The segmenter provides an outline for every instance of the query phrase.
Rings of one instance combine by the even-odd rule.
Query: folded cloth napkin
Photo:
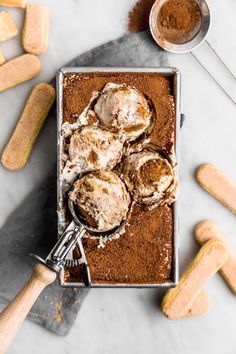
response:
[[[28,254],[35,253],[43,257],[47,255],[55,243],[57,236],[56,193],[56,166],[52,166],[52,173],[41,185],[36,187],[17,210],[8,219],[0,232],[0,304],[4,305],[15,296],[15,295],[30,277],[34,260]],[[66,66],[100,66],[149,67],[168,66],[165,53],[154,43],[148,31],[139,33],[126,35],[120,39],[109,42],[77,57]],[[73,324],[82,302],[88,291],[87,289],[69,288],[61,288],[57,282],[45,289],[32,309],[28,317],[29,319],[42,325],[53,332],[59,335],[66,335]],[[52,109],[49,119],[56,119],[55,109]],[[56,131],[54,137],[54,143],[56,146]]]

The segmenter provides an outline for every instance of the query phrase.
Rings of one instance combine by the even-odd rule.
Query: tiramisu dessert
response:
[[[155,73],[72,73],[64,74],[63,89],[63,121],[61,127],[61,157],[59,174],[61,189],[59,195],[59,232],[63,232],[72,219],[66,207],[68,198],[72,201],[81,217],[88,226],[100,232],[95,234],[87,232],[83,239],[83,246],[90,270],[93,285],[99,284],[124,285],[160,284],[170,281],[173,269],[173,240],[174,226],[173,203],[176,198],[177,186],[175,152],[175,108],[172,79]],[[84,278],[80,266],[65,269],[65,282],[82,283]],[[73,253],[74,258],[80,257],[79,250],[75,249]],[[106,236],[106,231],[116,230],[114,232]]]

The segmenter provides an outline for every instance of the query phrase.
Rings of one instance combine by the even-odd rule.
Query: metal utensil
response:
[[[205,0],[194,0],[198,5],[201,12],[202,20],[201,26],[199,32],[193,38],[188,41],[184,43],[172,43],[166,39],[160,31],[157,23],[158,15],[163,5],[167,0],[156,0],[152,7],[150,14],[149,21],[150,30],[153,37],[157,44],[161,47],[167,51],[178,54],[181,53],[186,53],[198,47],[204,40],[210,28],[211,17],[209,8]]]
[[[32,255],[36,258],[42,263],[46,265],[57,273],[61,271],[62,267],[71,267],[79,265],[84,264],[86,269],[86,276],[85,283],[88,287],[91,282],[90,272],[85,254],[82,243],[82,239],[84,235],[87,231],[94,233],[98,233],[98,231],[87,226],[83,222],[76,213],[74,207],[74,203],[68,198],[68,206],[72,217],[72,221],[61,236],[56,244],[45,260],[36,255]],[[78,245],[80,252],[80,258],[76,259],[66,259],[66,257],[76,244]]]
[[[225,68],[234,80],[236,80],[236,76],[232,71],[225,63],[221,57],[216,51],[212,45],[206,40],[207,35],[209,31],[211,23],[211,15],[209,7],[206,0],[194,0],[197,4],[201,12],[201,26],[197,34],[192,38],[188,41],[184,43],[172,43],[166,39],[160,31],[157,25],[157,20],[160,9],[167,0],[156,0],[151,10],[149,20],[149,25],[152,36],[158,45],[165,50],[172,53],[179,54],[190,53],[194,59],[198,62],[211,77],[233,103],[236,104],[236,100],[232,96],[221,84],[216,78],[208,69],[206,65],[197,57],[193,51],[204,42],[209,48],[211,53]]]
[[[0,353],[3,354],[8,348],[28,313],[40,294],[46,286],[54,282],[57,276],[63,267],[67,265],[70,266],[84,264],[86,271],[86,277],[85,284],[90,286],[91,279],[88,265],[82,243],[82,238],[87,231],[94,234],[109,236],[118,231],[121,225],[107,232],[101,232],[84,224],[83,221],[75,211],[74,204],[69,198],[68,201],[68,205],[73,219],[54,247],[45,260],[44,260],[37,256],[34,257],[41,262],[34,266],[32,276],[12,301],[0,314]],[[80,258],[73,260],[66,260],[66,257],[69,251],[73,249],[76,244],[79,246],[80,254]]]
[[[124,225],[126,221],[125,220],[121,221],[120,225],[110,230],[104,232],[91,227],[87,225],[81,215],[76,212],[74,202],[68,198],[68,205],[72,218],[71,222],[62,235],[54,247],[45,260],[45,261],[38,257],[34,255],[36,258],[48,266],[56,272],[60,272],[62,269],[62,267],[72,267],[80,265],[84,265],[86,270],[85,275],[84,281],[86,286],[91,286],[91,279],[90,272],[88,264],[82,243],[82,239],[86,232],[89,232],[89,234],[94,235],[101,237],[106,237],[110,238],[121,229]],[[69,252],[74,249],[76,244],[79,248],[80,254],[80,258],[66,258]]]

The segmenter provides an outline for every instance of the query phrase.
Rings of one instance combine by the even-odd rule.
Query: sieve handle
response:
[[[235,104],[236,104],[236,100],[235,99],[232,95],[211,72],[202,60],[201,60],[195,55],[195,51],[190,51],[190,53],[192,56],[202,67],[211,77],[215,82],[221,89],[228,98]],[[235,83],[236,79],[236,76],[232,70],[226,65],[224,61],[221,57],[216,51],[212,45],[206,40],[205,39],[205,43],[210,50],[211,53],[227,71]]]
[[[40,294],[46,286],[54,282],[56,278],[57,274],[53,271],[43,264],[36,264],[33,269],[33,272],[31,277],[25,285],[16,296],[9,304],[0,314],[0,354],[4,354],[10,345],[21,326],[28,313],[37,299]]]

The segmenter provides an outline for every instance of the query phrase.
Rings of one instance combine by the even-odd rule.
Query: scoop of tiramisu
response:
[[[130,205],[130,196],[123,181],[119,177],[116,173],[109,171],[101,171],[97,172],[91,172],[76,181],[71,192],[69,192],[69,197],[75,204],[88,225],[98,230],[103,232],[111,230],[120,225],[122,221],[126,219]]]
[[[151,118],[151,112],[147,101],[143,94],[134,88],[125,84],[121,85],[109,83],[104,88],[94,107],[94,110],[101,124],[110,130],[121,133],[125,140],[134,140],[146,130],[150,124]]]
[[[75,130],[70,139],[68,150],[69,158],[64,168],[63,173],[64,179],[68,182],[73,182],[73,179],[76,178],[79,173],[105,169],[112,169],[121,160],[123,145],[117,135],[112,132],[93,126],[88,126],[78,130]]]
[[[175,200],[176,183],[173,169],[169,161],[157,152],[146,150],[132,154],[124,160],[123,164],[122,173],[124,180],[127,185],[130,192],[138,202],[149,205],[161,205],[165,203],[171,203]]]

